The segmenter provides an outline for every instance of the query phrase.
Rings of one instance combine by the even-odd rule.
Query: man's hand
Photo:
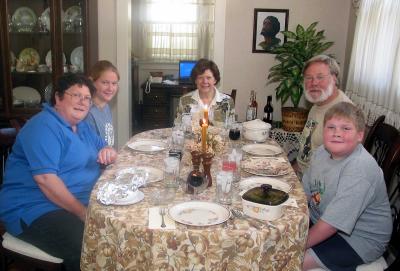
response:
[[[108,165],[115,162],[115,161],[117,157],[117,152],[111,147],[105,147],[99,151],[98,156],[97,162],[104,165]]]

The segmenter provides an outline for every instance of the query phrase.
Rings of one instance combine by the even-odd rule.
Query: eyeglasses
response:
[[[67,94],[73,98],[71,99],[75,102],[83,101],[88,104],[90,105],[92,103],[92,99],[91,96],[85,96],[79,93],[73,93],[65,92],[63,93]]]
[[[312,76],[306,76],[304,77],[304,81],[308,83],[314,80],[315,81],[320,82],[327,78],[329,75],[329,74],[327,75],[318,75],[314,77]]]

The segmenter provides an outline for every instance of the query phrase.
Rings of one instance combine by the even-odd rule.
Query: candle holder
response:
[[[202,162],[204,170],[204,174],[206,179],[208,182],[207,187],[211,187],[212,185],[212,181],[211,170],[212,160],[214,155],[213,154],[209,152],[206,152],[202,154],[203,161]]]
[[[201,161],[202,153],[198,151],[191,151],[193,169],[192,170],[189,174],[187,178],[186,188],[186,192],[190,194],[194,194],[194,186],[202,186],[205,180],[204,179],[204,175],[200,170],[200,165]]]

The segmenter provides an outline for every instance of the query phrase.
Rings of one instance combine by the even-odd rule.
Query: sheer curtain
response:
[[[399,129],[400,127],[400,15],[400,0],[362,0],[358,13],[355,35],[350,63],[349,72],[346,88],[348,94],[354,102],[363,108],[370,124],[380,115],[386,115],[385,122],[391,124]]]
[[[195,60],[203,57],[212,58],[213,48],[214,26],[214,0],[136,0],[139,4],[139,33],[141,37],[139,44],[139,57],[144,60],[148,60],[158,62],[176,62],[182,59]]]

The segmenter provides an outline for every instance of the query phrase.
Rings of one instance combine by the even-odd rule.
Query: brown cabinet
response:
[[[0,0],[0,48],[1,52],[0,75],[0,119],[5,120],[16,117],[28,118],[40,110],[42,103],[49,100],[52,86],[60,75],[67,73],[84,73],[89,63],[88,20],[88,0]]]
[[[152,83],[150,89],[146,89],[146,84],[142,85],[143,95],[143,107],[142,126],[144,130],[162,128],[171,127],[173,124],[175,112],[175,107],[177,106],[177,102],[180,96],[190,91],[194,88],[192,85],[174,85],[160,84]]]

